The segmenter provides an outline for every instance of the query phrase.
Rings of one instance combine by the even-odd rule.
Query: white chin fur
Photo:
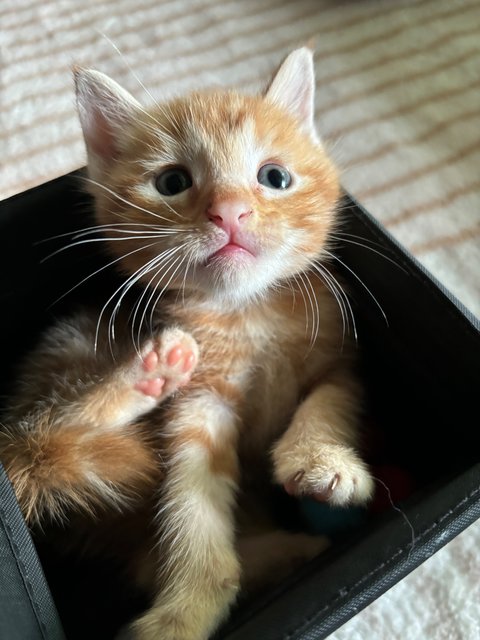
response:
[[[258,274],[258,268],[255,263],[248,265],[235,263],[227,264],[222,259],[222,264],[214,263],[203,268],[196,275],[196,283],[202,291],[211,301],[222,306],[222,308],[237,308],[244,305],[265,293],[272,281],[263,273]]]
[[[223,309],[236,309],[265,296],[269,290],[284,276],[290,275],[285,270],[285,261],[281,261],[270,256],[270,258],[248,257],[237,259],[223,259],[215,260],[211,263],[195,270],[195,280],[193,287],[201,290],[211,302],[219,306]]]

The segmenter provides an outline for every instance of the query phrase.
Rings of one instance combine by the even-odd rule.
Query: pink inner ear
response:
[[[100,110],[95,109],[92,115],[88,135],[88,143],[91,151],[105,160],[113,159],[117,154],[117,150],[114,141],[114,135],[110,124]]]
[[[279,69],[266,93],[267,97],[284,108],[296,117],[305,130],[315,139],[317,139],[313,121],[315,81],[313,67],[312,52],[306,48],[301,48],[291,53],[285,60]]]

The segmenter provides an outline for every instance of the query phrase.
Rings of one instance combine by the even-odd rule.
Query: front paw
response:
[[[132,370],[135,377],[134,389],[146,396],[159,400],[166,398],[179,388],[187,384],[194,370],[198,360],[198,348],[194,339],[188,334],[177,328],[167,328],[156,339],[148,341],[143,347],[140,362],[136,361]]]
[[[273,450],[274,469],[275,479],[282,484],[289,495],[302,496],[309,496],[319,501],[338,506],[344,506],[352,504],[363,504],[368,501],[373,492],[374,484],[366,465],[362,461],[353,449],[345,445],[326,443],[310,446],[298,444],[288,447],[281,440]]]

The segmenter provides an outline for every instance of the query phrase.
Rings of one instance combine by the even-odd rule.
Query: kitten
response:
[[[310,495],[334,505],[363,504],[373,492],[370,474],[355,450],[361,391],[352,371],[352,351],[343,333],[342,313],[330,289],[337,282],[325,266],[330,236],[337,222],[338,177],[317,136],[313,121],[314,77],[311,51],[303,47],[288,56],[263,95],[247,96],[231,91],[200,92],[146,109],[118,85],[98,71],[75,70],[79,114],[87,147],[90,184],[96,203],[96,221],[106,235],[109,252],[126,277],[121,297],[136,283],[145,290],[133,314],[140,323],[138,354],[134,350],[128,319],[116,318],[115,341],[110,340],[111,322],[85,311],[53,328],[25,364],[16,397],[4,422],[8,425],[0,444],[1,456],[29,523],[103,507],[133,512],[141,505],[151,508],[149,524],[138,536],[155,529],[146,546],[156,559],[153,569],[136,557],[136,578],[153,588],[152,606],[130,626],[137,640],[201,640],[209,637],[235,600],[242,577],[277,565],[288,552],[290,534],[266,533],[253,565],[242,567],[238,552],[248,554],[252,539],[236,540],[237,499],[269,475],[291,495]],[[153,306],[157,330],[149,335],[146,309]]]

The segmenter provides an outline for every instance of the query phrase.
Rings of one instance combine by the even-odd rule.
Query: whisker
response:
[[[179,261],[180,261],[178,265],[172,273],[166,284],[165,284],[160,292],[155,299],[155,301],[153,304],[151,313],[150,318],[150,323],[152,323],[153,317],[153,313],[157,306],[159,301],[165,292],[169,287],[173,279],[177,274],[185,259],[185,256],[178,256],[171,266],[167,271],[174,266]]]
[[[157,104],[154,97],[141,80],[119,48],[103,31],[97,30],[97,31],[109,44],[113,48],[139,85],[152,100],[156,106]],[[144,112],[148,115],[158,124],[159,124],[148,112]]]
[[[83,284],[91,278],[108,268],[129,256],[134,254],[142,250],[155,246],[158,243],[156,242],[137,248],[115,259],[104,265],[95,271],[84,278],[70,289],[54,301],[50,306],[51,307],[56,304]]]
[[[64,246],[51,253],[45,257],[40,260],[40,265],[55,256],[69,249],[86,244],[94,243],[99,242],[111,242],[135,240],[159,239],[166,236],[159,234],[152,234],[148,235],[138,236],[134,238],[130,236],[118,238],[114,237],[110,237],[92,238],[77,241]],[[166,235],[172,235],[171,233]]]
[[[85,227],[81,229],[76,229],[45,238],[36,241],[34,245],[44,244],[53,240],[59,240],[62,238],[66,238],[69,236],[75,237],[78,233],[79,238],[81,234],[94,233],[103,230],[114,230],[120,232],[121,230],[115,227],[145,227],[146,230],[153,229],[167,229],[170,227],[161,227],[147,223],[135,222],[114,222],[107,224],[100,224],[89,227]],[[132,234],[137,232],[132,230]]]
[[[144,325],[147,312],[155,295],[156,290],[160,284],[161,280],[159,276],[161,267],[163,269],[162,278],[168,273],[171,267],[167,265],[173,260],[176,253],[184,248],[184,245],[179,245],[171,250],[159,261],[152,266],[152,270],[155,269],[155,272],[142,294],[137,301],[133,315],[132,322],[132,340],[134,344],[138,344],[138,350],[140,347],[141,332]],[[138,313],[140,312],[140,307],[145,296],[152,283],[155,279],[158,279],[158,283],[154,286],[153,291],[151,291],[138,323],[137,342],[135,343],[134,334],[134,330]],[[152,308],[150,319],[150,332],[152,332],[152,322],[153,314],[158,300],[158,298]]]
[[[305,294],[301,285],[303,281],[299,281],[298,277],[301,275],[299,274],[293,276],[293,278],[303,299],[305,311],[305,332],[308,333],[309,329],[309,320],[307,300],[306,299]]]
[[[183,216],[171,206],[165,198],[157,191],[157,196],[168,209],[175,215],[181,219],[186,218]],[[120,213],[116,212],[110,210],[110,213],[116,213],[120,218],[126,219],[126,217],[121,215]],[[167,219],[162,217],[158,214],[153,213],[155,212],[147,211],[153,215],[157,215],[157,217],[161,217],[161,219],[165,220]],[[114,198],[106,196],[110,201],[115,202]],[[156,154],[158,150],[152,147],[152,151]],[[144,173],[143,176],[147,175],[151,173],[150,169],[149,171]],[[135,207],[135,204],[128,201],[131,206]],[[117,194],[114,196],[117,198],[121,197]]]
[[[306,287],[306,291],[310,304],[312,312],[312,329],[310,339],[310,352],[312,348],[318,335],[319,327],[319,312],[318,301],[314,290],[311,282],[307,275],[308,274],[300,274],[303,282],[309,287],[310,291]]]
[[[326,250],[324,250],[327,255],[338,262],[356,279],[369,295],[376,305],[380,311],[384,319],[387,326],[389,326],[388,320],[384,311],[380,304],[369,288],[367,286],[355,272],[343,261],[334,254]]]
[[[131,236],[129,237],[140,236],[149,233],[156,236],[162,237],[178,233],[178,231],[174,229],[157,227],[157,229],[153,224],[150,229],[139,230],[110,228],[106,227],[101,231],[105,232],[116,233]],[[71,238],[74,240],[94,233],[98,233],[98,230],[93,230],[89,231],[85,230],[78,233]]]
[[[318,271],[319,276],[330,290],[334,296],[339,307],[342,318],[343,330],[343,341],[344,341],[346,329],[348,329],[350,325],[349,318],[351,319],[353,335],[356,343],[358,340],[358,336],[355,318],[348,294],[344,290],[341,284],[327,268],[325,264],[314,263],[313,268]]]
[[[185,268],[184,277],[183,279],[181,288],[182,292],[182,302],[184,308],[185,306],[185,296],[186,284],[186,280],[190,267],[191,264],[194,258],[194,254],[193,250],[189,250],[187,249],[188,260]]]
[[[111,314],[109,324],[109,339],[115,341],[115,337],[114,324],[124,298],[133,286],[142,278],[151,271],[155,269],[166,260],[168,259],[170,254],[178,251],[182,246],[169,249],[156,256],[149,261],[128,278],[126,282],[123,284],[123,290]],[[147,290],[145,287],[140,298],[142,299]],[[132,326],[132,341],[135,347],[135,342],[133,338],[133,324]],[[140,357],[140,346],[138,346],[137,352]],[[122,288],[122,286],[116,291],[119,292]],[[139,332],[139,337],[140,335],[141,327],[140,325]]]
[[[359,246],[368,250],[378,255],[391,263],[401,270],[405,273],[407,272],[398,262],[384,253],[375,248],[364,243],[365,242],[370,242],[373,244],[377,244],[370,240],[354,234],[340,232],[340,234],[330,234],[330,237],[335,240],[342,242],[346,242],[353,245]],[[364,242],[359,242],[348,238],[357,238],[355,239],[364,241]]]
[[[133,203],[129,201],[113,191],[113,190],[92,179],[85,177],[84,179],[88,182],[104,190],[128,206],[148,214],[165,221],[170,222],[168,219],[160,215]]]
[[[116,290],[109,298],[102,308],[97,321],[94,346],[95,351],[97,350],[100,327],[103,317],[108,306],[118,293],[123,290],[120,301],[121,302],[130,288],[151,268],[152,263],[160,259],[162,254],[153,258],[145,265],[139,269],[133,274],[129,276],[125,282],[119,287]],[[141,247],[131,253],[135,253],[140,250],[147,247]],[[153,246],[158,243],[153,243],[147,246]],[[119,260],[124,258],[125,256],[119,259]]]
[[[322,283],[332,293],[339,308],[342,320],[342,337],[343,335],[342,344],[345,337],[346,328],[348,325],[345,303],[335,284],[328,274],[323,270],[321,266],[314,264],[312,267],[312,275],[318,278]]]
[[[154,225],[147,223],[137,223],[129,222],[131,223],[124,222],[126,223],[112,223],[101,225],[97,225],[80,229],[78,229],[45,238],[35,242],[35,245],[39,245],[50,241],[59,239],[70,236],[74,239],[83,235],[97,232],[101,230],[122,233],[128,233],[128,230],[118,229],[115,227],[134,226],[138,226],[146,228],[146,230],[166,230],[171,229],[173,234],[175,231],[173,228]],[[131,233],[143,233],[146,231],[137,231],[131,230]]]

